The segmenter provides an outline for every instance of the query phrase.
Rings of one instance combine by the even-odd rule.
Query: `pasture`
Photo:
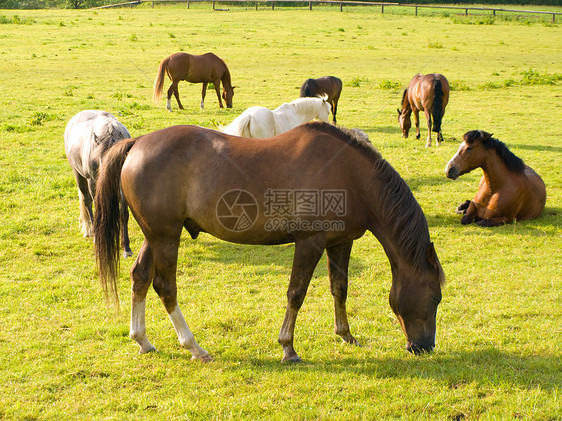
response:
[[[259,10],[236,8],[226,11],[172,7],[90,11],[0,11],[0,384],[0,418],[23,420],[96,419],[264,419],[557,420],[561,419],[562,353],[562,258],[562,150],[561,105],[562,50],[560,25],[540,21],[527,24],[459,17],[381,15],[369,9]],[[424,211],[447,281],[437,315],[436,350],[430,355],[414,356],[404,351],[405,339],[388,303],[391,276],[388,261],[378,241],[369,233],[355,242],[351,257],[348,305],[350,327],[362,347],[346,345],[333,332],[333,308],[324,256],[316,270],[295,328],[295,344],[304,364],[280,364],[282,353],[277,338],[285,309],[293,246],[239,246],[202,234],[196,241],[183,234],[178,263],[178,302],[199,343],[215,358],[212,363],[191,362],[189,352],[179,347],[175,330],[153,290],[147,300],[147,333],[159,352],[139,356],[138,347],[129,337],[131,259],[121,261],[120,310],[106,306],[96,272],[92,241],[80,237],[77,188],[63,149],[63,131],[70,117],[85,108],[111,111],[134,136],[178,124],[194,124],[212,128],[229,123],[246,108],[257,104],[271,109],[296,98],[306,77],[339,76],[344,85],[338,108],[338,125],[363,129],[382,154],[404,178]],[[539,218],[494,228],[461,225],[455,207],[476,193],[481,169],[453,181],[445,178],[445,168],[465,132],[476,128],[492,133],[541,175],[547,187],[546,209]],[[199,55],[212,50],[228,64],[235,89],[232,109],[219,109],[213,90],[208,92],[204,111],[199,109],[200,85],[179,84],[184,111],[167,112],[164,102],[152,104],[152,86],[160,60],[179,50]],[[425,148],[426,125],[421,121],[421,140],[401,138],[397,116],[402,90],[416,72],[446,74],[452,88],[442,127],[445,142],[440,147]],[[136,257],[143,238],[133,218],[130,222],[131,247]]]

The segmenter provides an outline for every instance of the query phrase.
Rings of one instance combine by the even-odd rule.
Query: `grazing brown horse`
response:
[[[119,255],[116,244],[119,228],[119,185],[146,238],[132,269],[132,310],[130,335],[140,346],[140,353],[155,351],[145,332],[145,299],[151,283],[163,302],[177,333],[181,346],[190,350],[194,358],[206,361],[212,358],[199,346],[187,325],[177,303],[176,274],[180,235],[184,227],[194,239],[202,231],[224,240],[235,243],[271,245],[295,242],[295,253],[287,296],[288,302],[278,341],[283,347],[283,361],[300,361],[293,344],[295,322],[317,263],[326,249],[331,287],[335,308],[335,332],[347,343],[358,343],[350,332],[346,309],[349,260],[353,242],[369,230],[380,240],[389,259],[392,272],[390,303],[407,338],[407,349],[415,354],[432,351],[435,343],[436,317],[444,275],[429,234],[426,218],[405,182],[361,134],[354,136],[354,131],[343,131],[327,123],[314,122],[305,124],[267,140],[237,137],[195,126],[175,126],[125,141],[110,150],[103,163],[98,183],[95,218],[96,252],[103,288],[115,294]]]
[[[202,83],[202,95],[200,107],[203,109],[207,86],[208,83],[213,83],[218,99],[220,107],[223,108],[220,91],[220,81],[223,85],[223,89],[222,98],[225,100],[227,108],[232,108],[232,100],[234,93],[234,88],[231,84],[231,78],[230,73],[224,61],[212,53],[208,53],[201,55],[192,55],[181,52],[172,55],[163,60],[160,64],[157,76],[155,80],[153,98],[155,102],[158,102],[162,94],[164,79],[164,72],[171,79],[172,83],[167,93],[167,109],[171,112],[171,97],[173,92],[180,109],[184,109],[180,101],[178,87],[180,81],[185,80],[191,83]]]
[[[327,95],[327,100],[330,104],[332,108],[333,122],[336,123],[336,118],[338,101],[340,97],[342,89],[342,82],[339,78],[332,76],[327,76],[314,79],[307,79],[303,84],[300,91],[300,97],[323,97],[323,95]]]
[[[449,85],[447,79],[442,75],[437,73],[427,74],[428,75],[417,74],[410,82],[408,87],[404,90],[402,98],[402,109],[398,109],[398,118],[402,132],[403,137],[407,138],[411,124],[411,113],[414,113],[416,132],[416,139],[420,139],[419,118],[419,110],[424,111],[428,128],[428,136],[426,142],[426,146],[431,146],[431,134],[432,130],[437,133],[437,145],[444,140],[441,131],[442,120],[449,97]]]
[[[468,200],[457,207],[457,213],[465,214],[461,220],[462,225],[474,222],[482,226],[495,226],[519,220],[531,219],[539,216],[544,208],[546,200],[546,191],[544,182],[538,174],[510,151],[505,144],[497,139],[493,138],[491,134],[483,131],[471,131],[464,134],[464,139],[455,155],[446,166],[446,174],[448,178],[454,179],[476,168],[481,167],[484,173],[479,185],[478,191],[472,200]]]

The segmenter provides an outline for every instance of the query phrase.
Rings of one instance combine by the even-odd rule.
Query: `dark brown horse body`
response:
[[[336,123],[336,118],[338,101],[340,97],[342,89],[342,82],[339,78],[332,76],[327,76],[314,79],[307,79],[303,84],[300,91],[300,97],[322,97],[324,94],[327,95],[326,101],[331,104],[333,118],[333,122]]]
[[[411,113],[414,113],[416,132],[416,138],[420,139],[419,118],[419,111],[424,111],[428,128],[428,136],[426,142],[426,146],[431,146],[431,134],[432,130],[437,133],[437,144],[444,140],[441,131],[442,120],[449,97],[449,85],[447,79],[442,75],[437,73],[427,74],[428,75],[417,74],[410,82],[408,87],[404,90],[402,98],[402,109],[398,109],[398,117],[403,137],[407,138],[411,124]]]
[[[349,260],[353,241],[369,230],[380,240],[390,261],[393,278],[389,301],[407,337],[409,351],[416,353],[433,350],[434,345],[436,316],[444,275],[430,239],[425,216],[405,182],[368,142],[325,123],[309,123],[267,140],[234,137],[215,131],[193,126],[176,126],[129,140],[110,150],[100,174],[95,216],[96,250],[103,285],[114,290],[118,267],[116,238],[119,227],[117,196],[120,184],[132,212],[146,238],[132,270],[132,306],[131,335],[139,344],[143,353],[154,350],[145,333],[144,314],[146,294],[152,282],[172,320],[182,346],[189,349],[195,358],[208,360],[210,355],[197,344],[183,317],[176,300],[176,272],[180,235],[184,227],[194,239],[201,232],[207,232],[223,240],[236,243],[269,245],[295,242],[295,253],[287,295],[288,303],[279,338],[284,354],[283,361],[300,361],[292,345],[296,318],[305,297],[312,274],[323,252],[327,252],[330,282],[335,308],[335,330],[347,343],[357,343],[350,332],[346,310]]]
[[[165,72],[171,80],[172,83],[167,93],[167,109],[171,112],[171,97],[173,92],[180,109],[183,109],[179,96],[178,85],[182,79],[191,83],[202,83],[202,95],[200,107],[204,109],[204,101],[208,83],[213,83],[218,99],[220,107],[223,108],[223,104],[221,99],[220,86],[221,81],[223,85],[223,90],[222,97],[225,101],[228,108],[232,108],[232,100],[234,93],[231,81],[230,73],[224,61],[214,54],[208,53],[201,55],[192,55],[181,52],[172,55],[163,60],[160,64],[157,76],[154,85],[154,93],[153,98],[155,102],[158,102],[162,94]]]
[[[464,134],[464,141],[453,158],[447,163],[446,174],[448,178],[454,179],[476,168],[482,167],[484,174],[479,184],[478,191],[472,200],[468,200],[457,207],[457,212],[465,214],[461,220],[462,225],[474,222],[482,226],[494,226],[521,220],[536,218],[542,213],[546,200],[546,190],[544,182],[539,175],[519,158],[509,151],[505,144],[494,138],[489,133],[481,131],[471,131]]]

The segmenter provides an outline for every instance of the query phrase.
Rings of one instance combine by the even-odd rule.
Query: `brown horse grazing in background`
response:
[[[483,131],[471,131],[464,134],[464,139],[455,155],[446,166],[446,174],[448,178],[454,179],[478,167],[483,169],[484,174],[479,184],[478,191],[472,200],[468,200],[457,207],[457,213],[464,213],[460,223],[467,224],[474,222],[482,226],[495,226],[519,220],[531,219],[539,216],[544,208],[546,200],[546,190],[544,182],[538,174],[510,151],[503,142],[493,138],[491,134]]]
[[[173,92],[180,109],[184,109],[180,101],[178,87],[180,81],[185,80],[191,83],[202,83],[202,95],[200,107],[204,110],[204,101],[208,83],[213,83],[218,99],[220,107],[223,108],[220,91],[220,81],[223,85],[223,89],[222,98],[225,100],[227,108],[232,108],[232,100],[234,93],[230,73],[224,61],[212,53],[208,53],[201,55],[192,55],[181,52],[172,55],[163,60],[160,64],[157,76],[155,80],[153,98],[156,103],[160,100],[163,88],[164,78],[164,72],[171,79],[172,83],[167,93],[167,109],[171,112],[171,97]]]
[[[427,74],[428,75],[417,74],[410,82],[408,87],[404,90],[402,98],[402,109],[398,109],[398,118],[402,132],[403,137],[407,138],[411,124],[411,113],[414,113],[416,132],[416,139],[420,139],[419,118],[419,110],[424,111],[428,127],[428,134],[426,146],[431,146],[431,134],[432,130],[437,133],[437,145],[444,140],[441,131],[442,120],[449,97],[449,85],[447,79],[442,75],[437,73]]]
[[[195,126],[175,126],[125,141],[110,150],[103,163],[98,183],[95,218],[96,252],[102,285],[116,296],[116,279],[118,275],[119,189],[120,185],[132,212],[146,237],[132,269],[132,310],[130,335],[140,346],[140,353],[156,350],[147,338],[145,326],[145,299],[151,283],[163,302],[177,333],[181,346],[190,350],[194,358],[206,361],[212,358],[199,346],[187,325],[177,302],[176,279],[178,248],[183,227],[194,239],[203,231],[228,242],[267,245],[295,243],[294,260],[287,294],[288,304],[278,340],[283,349],[283,361],[301,361],[293,346],[295,322],[317,263],[326,249],[331,287],[335,309],[335,332],[347,343],[358,343],[350,332],[346,309],[349,261],[353,242],[369,230],[379,239],[388,257],[392,273],[390,303],[407,338],[407,349],[415,354],[432,351],[435,344],[436,316],[444,275],[429,234],[426,218],[406,183],[361,134],[339,129],[327,123],[312,122],[266,140],[237,137]]]
[[[331,104],[334,125],[336,122],[336,118],[338,101],[340,97],[342,89],[342,82],[339,78],[332,76],[326,76],[315,79],[307,79],[303,84],[300,91],[300,97],[323,97],[323,95],[327,95],[327,102]]]

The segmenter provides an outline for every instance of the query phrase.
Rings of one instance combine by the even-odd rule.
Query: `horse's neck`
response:
[[[481,166],[483,171],[486,182],[492,192],[498,191],[504,186],[508,179],[506,175],[507,169],[504,162],[500,158],[495,151],[490,151],[487,157]]]
[[[296,113],[301,123],[308,122],[314,118],[318,117],[319,111],[317,105],[317,101],[310,101],[309,99],[305,99],[294,104]]]

